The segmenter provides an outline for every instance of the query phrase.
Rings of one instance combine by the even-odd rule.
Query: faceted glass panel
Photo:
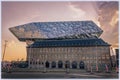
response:
[[[38,22],[30,23],[18,26],[11,28],[8,29],[21,41],[23,41],[33,39],[45,39],[60,38],[82,38],[80,39],[89,38],[94,38],[99,37],[102,33],[103,31],[92,21],[66,21],[62,22]]]

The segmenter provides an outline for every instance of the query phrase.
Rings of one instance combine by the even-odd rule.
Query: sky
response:
[[[73,2],[66,1],[62,2],[25,2],[15,2],[2,1],[2,12],[1,10],[2,16],[2,28],[1,26],[2,34],[2,53],[3,55],[4,46],[5,42],[3,41],[8,40],[7,45],[4,60],[12,61],[13,60],[19,60],[23,59],[26,60],[26,54],[27,56],[26,50],[26,46],[27,46],[25,42],[21,42],[10,32],[8,28],[24,24],[32,22],[44,22],[63,21],[80,21],[91,20],[95,22],[103,31],[103,34],[99,37],[101,38],[107,42],[112,45],[113,48],[117,48],[118,46],[118,21],[119,23],[118,14],[119,14],[118,7],[118,2],[114,1],[99,1],[85,2],[81,1]]]

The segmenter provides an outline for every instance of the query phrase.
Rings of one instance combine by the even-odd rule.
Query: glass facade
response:
[[[34,68],[36,68],[36,64],[40,69],[41,67],[46,68],[63,68],[67,67],[75,69],[79,68],[80,69],[86,69],[86,71],[89,64],[93,66],[94,67],[98,62],[98,65],[108,64],[108,63],[110,64],[110,55],[109,49],[110,45],[100,38],[99,37],[102,33],[103,31],[92,21],[64,21],[60,22],[38,22],[30,23],[14,27],[9,29],[20,41],[24,41],[28,40],[33,42],[27,46],[27,58],[29,63],[29,67]]]
[[[94,38],[99,37],[102,33],[103,31],[92,21],[66,21],[64,22],[42,22],[30,23],[14,27],[10,28],[9,30],[21,41],[23,41],[33,39],[45,39],[60,38],[82,38],[80,39],[89,38]]]

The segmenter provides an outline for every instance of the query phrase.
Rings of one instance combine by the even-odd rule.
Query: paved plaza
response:
[[[103,78],[108,79],[118,79],[118,75],[119,77],[118,73],[113,72],[112,74],[112,72],[110,73],[100,72],[102,73],[92,72],[94,73],[86,72],[68,72],[70,73],[64,72],[12,72],[10,73],[2,72],[2,78],[5,79],[15,79],[13,78],[18,79],[30,79],[28,78],[35,79],[33,78],[38,79],[39,78],[40,79],[44,78],[45,79],[68,79],[72,78],[79,79],[92,79],[90,78],[97,79],[105,79]]]

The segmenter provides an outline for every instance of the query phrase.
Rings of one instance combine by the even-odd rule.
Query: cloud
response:
[[[79,21],[88,20],[93,20],[98,26],[102,28],[104,32],[103,33],[101,36],[101,38],[105,40],[107,42],[115,46],[118,46],[118,12],[119,14],[118,7],[118,2],[113,1],[105,2],[107,1],[92,2],[94,1],[86,2],[79,1],[75,2],[37,2],[3,2],[2,5],[2,40],[9,40],[8,45],[9,49],[7,50],[6,55],[8,55],[6,59],[10,59],[13,55],[18,57],[20,56],[15,54],[20,54],[21,56],[26,55],[25,44],[18,41],[16,37],[7,29],[10,27],[16,26],[22,24],[33,22],[39,22],[56,21],[60,21],[81,20]],[[4,49],[4,45],[2,48]],[[4,43],[3,41],[2,45]],[[37,35],[36,33],[35,35]]]
[[[118,11],[115,11],[115,12],[110,22],[110,25],[114,27],[118,22]]]
[[[111,1],[113,2],[101,2],[96,4],[98,4],[98,8],[99,12],[98,10],[99,18],[100,19],[98,19],[100,23],[101,27],[103,30],[104,31],[101,37],[106,41],[113,45],[114,46],[118,46],[118,14],[119,16],[118,11],[118,2],[117,2]]]
[[[70,8],[71,12],[73,12],[72,16],[74,17],[72,18],[80,18],[86,14],[85,11],[79,8],[80,9],[76,8],[73,4],[72,6],[72,3],[69,3],[68,7]]]
[[[76,16],[80,19],[79,20],[83,21],[81,20],[91,20],[95,22],[99,27],[100,25],[98,20],[98,16],[96,4],[95,2],[69,2],[69,6],[73,12],[77,13],[72,16]]]
[[[96,24],[102,28],[104,32],[103,33],[101,36],[101,38],[102,38],[107,42],[112,45],[117,46],[119,45],[117,45],[118,43],[118,17],[119,13],[118,8],[118,2],[114,1],[109,2],[103,1],[99,2],[79,2],[81,3],[77,2],[70,2],[69,5],[71,9],[75,12],[76,12],[76,15],[79,16],[80,20],[93,20]],[[77,15],[81,12],[83,12],[82,15]]]

